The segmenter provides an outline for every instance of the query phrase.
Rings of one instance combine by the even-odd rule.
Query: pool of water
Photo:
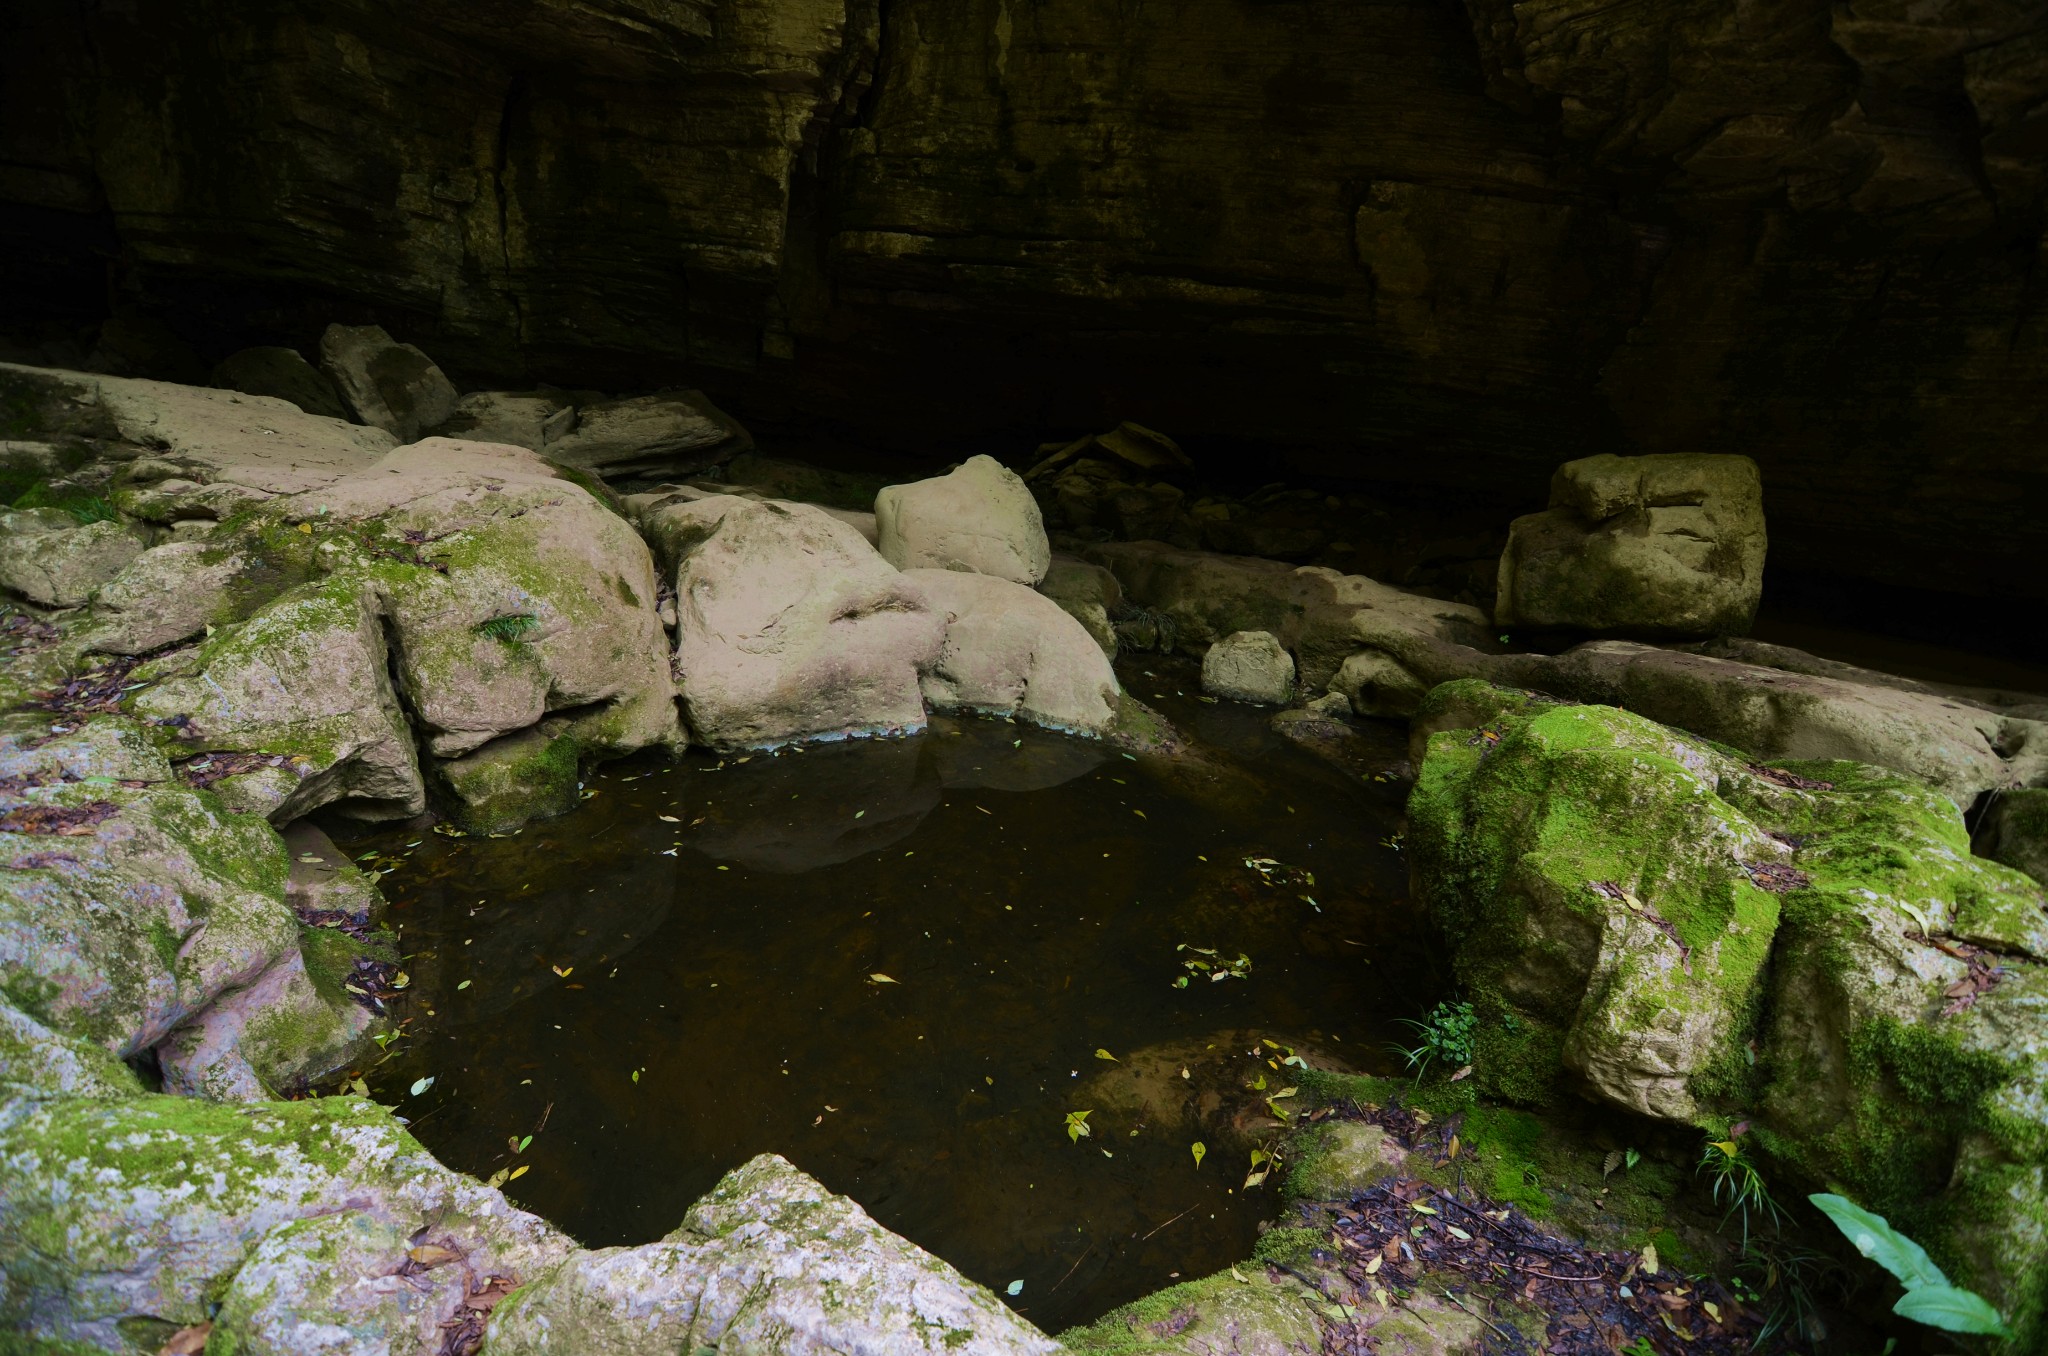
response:
[[[1408,904],[1396,832],[1401,787],[1320,761],[1271,737],[1258,711],[1197,703],[1189,677],[1154,668],[1127,678],[1196,738],[1188,756],[1139,759],[1006,721],[941,719],[918,738],[830,745],[749,758],[634,759],[596,772],[579,811],[501,840],[387,832],[349,845],[400,863],[383,881],[412,982],[405,1035],[366,1078],[447,1164],[485,1177],[524,1166],[507,1193],[591,1245],[636,1244],[661,1237],[721,1174],[759,1152],[775,1151],[999,1294],[1054,1332],[1181,1277],[1201,1276],[1249,1253],[1278,1183],[1245,1188],[1251,1150],[1279,1133],[1266,1098],[1291,1086],[1290,1049],[1323,1065],[1385,1068],[1392,1020],[1422,1012],[1445,986]]]

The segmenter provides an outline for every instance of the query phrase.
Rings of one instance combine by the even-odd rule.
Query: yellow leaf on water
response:
[[[1206,1145],[1200,1141],[1196,1141],[1191,1146],[1191,1152],[1198,1170],[1206,1154]]]
[[[1095,1057],[1099,1059],[1114,1062],[1118,1062],[1115,1056],[1105,1048],[1098,1048],[1095,1052]]]
[[[511,1171],[507,1179],[508,1181],[515,1180],[524,1175],[530,1170],[530,1165],[522,1164]]]
[[[551,966],[553,973],[560,977],[567,977],[573,973],[573,966],[566,967],[558,966]]]
[[[670,823],[677,823],[681,822],[677,817],[664,814],[658,814],[657,817],[659,821]]]
[[[890,976],[879,972],[869,974],[868,978],[870,982],[878,984],[895,984],[900,982]]]

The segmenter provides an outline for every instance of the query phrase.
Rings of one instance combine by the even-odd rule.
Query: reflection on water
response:
[[[1258,715],[1174,710],[1211,739],[1195,757],[1141,760],[1002,721],[936,721],[927,735],[736,759],[636,760],[597,773],[579,812],[500,841],[424,835],[384,884],[409,957],[412,1026],[369,1082],[447,1163],[483,1175],[527,1164],[511,1195],[592,1245],[645,1242],[665,1234],[720,1174],[760,1151],[776,1151],[998,1292],[1023,1280],[1013,1306],[1054,1331],[1183,1276],[1203,1275],[1249,1252],[1273,1189],[1242,1190],[1249,1150],[1277,1130],[1253,1081],[1288,1085],[1272,1040],[1327,1064],[1378,1064],[1387,1021],[1426,1007],[1432,967],[1405,904],[1393,796],[1265,739]],[[1183,944],[1251,958],[1250,976],[1213,982],[1184,968]],[[1314,886],[1248,870],[1248,855],[1312,871]],[[413,838],[386,834],[354,845],[405,855]],[[1066,1116],[1085,1109],[1090,1134],[1071,1140]]]

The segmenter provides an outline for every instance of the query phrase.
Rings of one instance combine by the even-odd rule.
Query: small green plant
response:
[[[476,634],[498,640],[505,643],[519,643],[529,638],[540,626],[539,618],[531,614],[514,614],[489,619],[475,625],[473,629]]]
[[[1698,1170],[1710,1174],[1714,1201],[1725,1206],[1724,1222],[1739,1215],[1741,1221],[1743,1251],[1749,1251],[1752,1217],[1768,1220],[1774,1228],[1784,1220],[1783,1212],[1771,1196],[1760,1172],[1751,1158],[1743,1154],[1738,1140],[1732,1139],[1710,1141],[1705,1145]]]
[[[1478,1020],[1470,1002],[1438,1003],[1425,1021],[1403,1019],[1399,1024],[1416,1032],[1421,1040],[1413,1047],[1390,1045],[1388,1050],[1402,1056],[1408,1068],[1414,1070],[1417,1082],[1439,1059],[1458,1070],[1473,1063],[1472,1036]]]
[[[1639,1336],[1631,1344],[1621,1349],[1621,1356],[1658,1356],[1647,1337]]]
[[[1972,1291],[1953,1286],[1920,1245],[1893,1228],[1883,1216],[1872,1213],[1844,1197],[1830,1193],[1818,1193],[1808,1197],[1813,1205],[1827,1215],[1863,1256],[1877,1263],[1899,1280],[1906,1291],[1893,1307],[1893,1312],[1921,1324],[1951,1332],[2003,1336],[2011,1335],[2001,1315],[1986,1299]]]
[[[10,506],[23,510],[43,508],[56,509],[69,515],[82,525],[105,521],[118,521],[118,512],[109,501],[101,497],[78,492],[53,490],[47,481],[38,480],[14,497]]]
[[[1823,1288],[1846,1293],[1850,1280],[1844,1267],[1829,1255],[1774,1239],[1757,1238],[1743,1251],[1736,1276],[1731,1279],[1731,1291],[1761,1312],[1764,1320],[1755,1338],[1756,1349],[1765,1351],[1772,1336],[1787,1330],[1803,1341],[1818,1344],[1827,1336],[1817,1294]]]

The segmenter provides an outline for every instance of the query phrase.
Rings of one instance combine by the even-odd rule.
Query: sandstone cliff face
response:
[[[0,224],[11,267],[169,318],[203,349],[302,338],[330,319],[377,320],[459,372],[628,386],[690,378],[770,409],[794,408],[910,442],[1140,421],[1289,467],[1486,491],[1536,506],[1556,462],[1595,451],[1741,451],[1762,466],[1775,566],[1991,595],[2048,595],[2048,432],[2042,219],[2048,147],[2048,16],[2030,0],[1636,0],[1260,0],[653,0],[297,5],[205,0],[163,11],[23,0],[0,47]]]

